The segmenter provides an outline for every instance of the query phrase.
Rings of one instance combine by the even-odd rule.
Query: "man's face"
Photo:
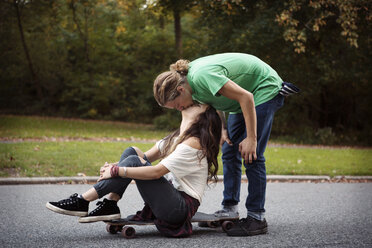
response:
[[[173,100],[171,101],[169,101],[163,106],[170,109],[176,109],[179,111],[181,111],[193,105],[193,101],[191,95],[186,89],[181,86],[179,86],[177,90],[180,92],[180,95]]]

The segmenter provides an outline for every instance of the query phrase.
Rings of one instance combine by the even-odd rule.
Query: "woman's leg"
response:
[[[99,197],[97,192],[94,187],[90,188],[89,190],[82,194],[83,199],[90,202],[98,199]]]
[[[89,202],[97,199],[111,192],[110,189],[115,193],[110,194],[112,200],[104,200],[105,205],[111,208],[111,213],[114,212],[114,215],[110,214],[110,218],[120,218],[120,211],[118,208],[116,203],[118,199],[120,199],[127,186],[131,181],[131,179],[117,178],[112,178],[114,179],[104,180],[99,182],[86,192],[81,197],[76,193],[70,196],[69,198],[61,200],[57,202],[47,202],[46,207],[51,210],[55,212],[68,215],[79,216],[85,216],[88,214]],[[129,159],[126,163],[127,158],[134,157],[138,158],[137,153],[141,154],[143,157],[143,153],[137,148],[129,147],[122,154],[120,159],[119,166],[124,166],[128,163],[130,163]],[[142,164],[132,165],[135,166],[143,166]],[[97,209],[102,207],[102,203]],[[107,212],[104,214],[107,215]],[[135,160],[136,162],[139,160]]]
[[[179,191],[174,188],[164,177],[154,180],[135,180],[138,189],[145,203],[147,203],[156,217],[157,219],[165,221],[172,224],[176,224],[183,223],[187,216],[187,206],[185,200]]]
[[[128,157],[132,155],[137,155],[136,148],[134,147],[129,147],[125,149],[122,154],[119,160],[119,163],[126,159]]]
[[[116,178],[112,178],[100,181],[92,187],[94,187],[94,190],[86,191],[87,197],[96,197],[100,198],[104,196],[109,193],[116,195],[120,199],[128,186],[132,180],[131,178],[122,178],[118,177]],[[117,201],[115,200],[105,199],[101,202],[97,203],[98,207],[89,213],[87,217],[80,218],[79,221],[83,223],[99,221],[116,219],[120,218],[120,210],[117,205]],[[152,165],[144,160],[146,162],[142,163],[140,159],[137,155],[128,155],[119,162],[118,166],[123,167],[134,167],[147,166]],[[132,152],[136,152],[134,148],[131,148]]]
[[[125,178],[118,177],[114,178],[110,178],[105,180],[100,181],[93,186],[96,189],[99,199],[107,194],[112,192],[116,194],[121,198],[127,187],[133,179],[129,178]],[[126,158],[120,161],[118,165],[120,167],[138,167],[150,165],[150,163],[143,164],[140,160],[137,155],[131,155]],[[133,151],[135,151],[134,148]]]
[[[139,148],[135,147],[130,147],[125,150],[124,151],[121,156],[119,162],[120,163],[128,157],[132,155],[137,155],[142,158],[146,157],[144,155],[144,154]],[[108,194],[107,198],[110,200],[119,201],[121,197],[122,196],[112,192]],[[94,192],[88,192],[93,194],[90,195],[90,199],[92,197],[94,197]],[[84,199],[89,200],[85,197],[87,196],[83,194]],[[98,193],[97,196],[98,198]],[[98,199],[97,197],[96,199]]]
[[[163,176],[159,179],[153,180],[136,180],[137,187],[143,199],[150,207],[155,216],[159,219],[172,223],[180,223],[184,221],[187,214],[187,210],[184,198],[182,196],[179,191],[174,188]],[[101,181],[94,186],[98,193],[99,197],[101,197],[107,192],[114,192],[121,197],[132,179],[126,178],[112,178],[110,179]],[[143,163],[144,159],[141,162],[140,158],[144,158],[144,153],[139,149],[135,147],[128,149],[123,154],[119,166],[133,167],[146,166],[152,165],[148,162]],[[132,156],[135,152],[136,156]]]

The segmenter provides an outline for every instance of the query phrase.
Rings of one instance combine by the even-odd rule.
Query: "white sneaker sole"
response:
[[[46,204],[46,208],[47,208],[52,211],[57,213],[66,215],[82,217],[87,216],[88,212],[75,211],[71,211],[60,208],[57,207],[53,205],[48,202]]]
[[[102,221],[107,221],[119,219],[121,218],[121,215],[119,214],[114,214],[112,215],[99,216],[85,217],[79,218],[79,222],[82,223],[88,223]]]

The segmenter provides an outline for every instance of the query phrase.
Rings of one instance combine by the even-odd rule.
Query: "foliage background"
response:
[[[5,0],[0,2],[0,113],[87,118],[148,123],[155,123],[157,127],[173,128],[179,120],[179,113],[159,108],[152,95],[152,83],[157,74],[168,69],[169,65],[181,57],[192,60],[201,56],[224,52],[242,52],[256,55],[276,69],[285,81],[293,82],[302,89],[301,94],[288,98],[285,107],[276,114],[272,135],[286,138],[290,141],[305,143],[371,145],[372,90],[371,79],[371,3],[365,0],[266,1],[262,0],[251,1],[229,0],[209,1],[151,0],[55,0]]]

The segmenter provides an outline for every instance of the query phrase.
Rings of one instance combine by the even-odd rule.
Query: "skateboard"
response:
[[[154,225],[154,222],[152,220],[146,221],[137,221],[131,220],[127,217],[128,218],[116,219],[118,220],[105,221],[106,225],[106,231],[112,234],[115,234],[119,232],[123,235],[122,236],[128,239],[135,237],[136,231],[133,226],[140,225],[138,226],[145,225]],[[206,223],[210,227],[214,228],[222,225],[223,232],[230,229],[235,225],[233,221],[239,218],[225,217],[218,217],[213,214],[208,214],[200,212],[197,212],[190,221],[193,223],[197,222],[200,223]]]

